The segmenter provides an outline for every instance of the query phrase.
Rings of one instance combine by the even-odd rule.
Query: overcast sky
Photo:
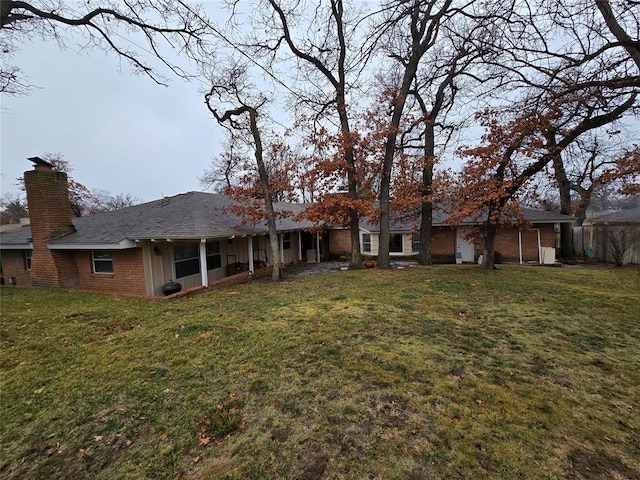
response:
[[[60,151],[73,167],[72,178],[92,189],[103,189],[115,194],[130,194],[146,201],[193,190],[201,190],[198,178],[210,163],[213,155],[219,151],[223,134],[206,109],[198,84],[189,84],[177,78],[171,78],[169,87],[157,86],[149,77],[132,74],[129,66],[114,55],[106,55],[97,49],[82,53],[72,50],[61,51],[55,43],[34,42],[23,45],[12,61],[24,70],[30,83],[37,86],[27,96],[2,98],[0,132],[1,188],[3,196],[7,191],[17,193],[16,179],[33,166],[26,158]]]

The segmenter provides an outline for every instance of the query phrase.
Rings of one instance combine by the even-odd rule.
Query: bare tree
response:
[[[276,222],[276,214],[273,203],[269,176],[265,162],[262,135],[258,123],[259,111],[265,107],[267,99],[255,90],[248,80],[246,66],[236,64],[212,78],[212,86],[205,95],[205,101],[209,110],[220,125],[229,130],[239,135],[248,134],[250,139],[246,142],[252,146],[259,178],[259,183],[262,196],[260,200],[263,204],[270,240],[271,256],[273,260],[272,280],[279,281],[282,277],[280,252]],[[261,209],[256,208],[254,212],[249,211],[251,205],[243,205],[243,213],[252,216],[257,219],[262,216]],[[236,107],[219,109],[219,105],[234,105]]]
[[[18,195],[6,193],[0,199],[0,218],[0,224],[19,223],[21,218],[25,218],[28,217],[28,207],[25,199]]]
[[[165,52],[178,50],[194,56],[201,47],[200,40],[206,29],[199,9],[180,0],[134,0],[123,2],[104,0],[97,2],[83,2],[32,0],[28,1],[14,0],[1,0],[0,5],[0,45],[5,59],[9,58],[18,50],[19,45],[35,36],[55,41],[64,49],[71,36],[72,30],[84,35],[85,41],[83,47],[94,47],[113,52],[130,63],[134,71],[148,76],[159,84],[165,84],[164,76],[156,71],[140,52],[133,50],[125,40],[127,36],[138,35],[146,45],[145,51],[149,51],[172,72],[182,77],[190,77],[189,73],[167,57]],[[19,67],[4,61],[0,70],[0,92],[11,95],[25,94],[30,88]]]
[[[351,92],[369,56],[350,43],[356,36],[358,21],[346,11],[342,0],[331,0],[302,8],[299,3],[274,0],[266,0],[259,3],[254,12],[255,32],[265,32],[263,36],[254,38],[247,46],[253,51],[255,56],[267,58],[269,75],[275,76],[279,55],[291,57],[296,61],[295,82],[287,83],[286,88],[293,97],[296,105],[313,110],[313,122],[321,122],[327,119],[327,114],[335,112],[342,141],[341,151],[342,163],[346,176],[347,196],[341,204],[346,205],[351,242],[351,268],[362,268],[359,233],[359,189],[356,160],[352,144]],[[300,24],[304,20],[309,20],[306,25]],[[295,84],[302,87],[297,90]]]
[[[610,257],[618,267],[623,266],[629,254],[640,245],[640,233],[637,228],[627,225],[606,225],[602,227],[602,240],[604,243],[604,250]]]
[[[89,214],[93,214],[117,210],[136,205],[143,201],[139,198],[130,194],[121,193],[116,195],[111,194],[109,191],[101,189],[95,189],[90,192],[89,202],[85,207]]]
[[[399,129],[408,95],[414,82],[420,62],[427,51],[434,46],[439,34],[441,25],[452,13],[452,0],[440,1],[436,0],[426,1],[415,0],[411,2],[393,1],[386,5],[388,20],[381,25],[385,35],[398,47],[393,54],[400,66],[398,85],[394,88],[391,112],[384,154],[380,185],[380,215],[379,220],[380,230],[377,268],[390,269],[389,243],[390,239],[390,197],[393,165],[396,152],[396,145]]]
[[[617,40],[620,46],[626,50],[630,58],[633,60],[640,71],[640,39],[631,37],[620,22],[618,17],[623,17],[623,20],[628,20],[633,30],[633,23],[635,18],[635,31],[638,35],[638,11],[633,9],[638,7],[637,1],[617,2],[618,14],[614,13],[614,8],[609,0],[595,0],[596,5],[601,13],[607,27]]]
[[[202,187],[206,190],[211,190],[219,193],[223,193],[236,184],[236,180],[234,176],[241,162],[241,159],[235,146],[234,133],[232,129],[229,133],[230,136],[223,146],[223,151],[217,156],[213,158],[209,167],[204,170],[203,174],[199,177],[199,181]]]

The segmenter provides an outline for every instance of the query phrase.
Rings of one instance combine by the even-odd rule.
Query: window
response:
[[[394,253],[402,253],[403,251],[403,235],[401,234],[390,234],[389,251],[389,252]]]
[[[31,262],[32,250],[25,250],[24,253],[24,262],[25,270],[30,271],[31,269]]]
[[[113,273],[113,262],[112,255],[111,251],[105,250],[92,250],[93,272],[96,273]]]
[[[219,241],[214,241],[212,242],[208,242],[206,245],[207,270],[212,270],[217,269],[222,267],[221,254]]]
[[[291,234],[288,232],[283,234],[283,250],[287,250],[291,248]]]
[[[174,246],[174,255],[175,277],[176,279],[200,273],[199,246],[195,243],[190,243],[188,244],[178,244]]]
[[[418,253],[420,250],[420,233],[418,232],[413,232],[412,235],[412,253]]]
[[[367,233],[363,233],[362,238],[362,249],[364,253],[371,253],[371,235]]]

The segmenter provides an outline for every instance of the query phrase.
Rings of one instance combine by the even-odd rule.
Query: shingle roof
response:
[[[263,234],[268,232],[266,223],[258,225],[241,225],[241,218],[230,211],[235,202],[227,195],[199,192],[186,193],[114,211],[72,219],[77,231],[47,243],[52,247],[70,246],[119,244],[124,241],[155,239],[167,239],[180,240],[226,238],[248,234]],[[0,234],[0,245],[5,248],[27,247],[30,241],[31,233],[30,226]],[[573,221],[573,217],[550,212],[523,208],[524,215],[531,223],[552,223]],[[278,231],[286,231],[311,228],[315,225],[308,221],[297,221],[291,217],[278,219]],[[419,222],[414,219],[397,219],[392,222],[391,230],[397,232],[406,232],[414,230]],[[277,203],[274,208],[279,211],[288,211],[295,215],[300,214],[307,206],[303,204]],[[433,225],[437,226],[446,225],[447,216],[442,210],[434,209],[433,216]],[[378,226],[364,219],[361,223],[361,228],[375,232],[380,230]],[[461,222],[464,226],[472,224],[471,220]]]
[[[0,233],[0,247],[9,248],[13,247],[16,248],[19,246],[24,247],[30,243],[31,239],[31,230],[29,226],[22,226],[21,228],[15,229],[8,231]]]
[[[599,223],[640,223],[640,206],[632,209],[622,210],[614,212],[594,218],[593,221],[594,224]]]
[[[537,210],[528,208],[521,208],[526,220],[533,224],[566,223],[571,223],[575,221],[575,218],[567,215],[547,211]],[[394,232],[408,232],[413,231],[419,228],[419,219],[396,218],[391,221],[390,229]],[[440,209],[434,208],[432,218],[432,222],[433,226],[448,226],[447,221],[448,215],[444,210]],[[368,218],[360,221],[360,227],[371,232],[378,232],[380,226],[370,220],[372,219]],[[461,225],[477,225],[479,222],[472,220],[469,216],[461,222]]]
[[[268,233],[266,223],[262,225],[241,225],[241,218],[230,210],[234,203],[227,195],[198,192],[187,193],[113,211],[72,219],[77,231],[68,235],[48,242],[49,246],[75,244],[79,245],[114,244],[127,240],[227,238],[236,235]],[[0,242],[4,245],[26,244],[31,235],[30,228],[22,228],[18,235],[16,231],[4,233],[0,236]],[[311,222],[298,222],[290,218],[284,218],[278,221],[278,231],[285,231],[312,227]],[[278,203],[274,206],[280,211],[292,211],[295,215],[303,209],[304,205]]]

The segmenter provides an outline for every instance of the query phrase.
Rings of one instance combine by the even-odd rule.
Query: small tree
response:
[[[614,226],[603,226],[603,235],[604,249],[606,253],[614,262],[619,267],[623,265],[628,255],[638,246],[640,246],[640,232],[638,229],[628,225],[619,225]]]
[[[28,217],[28,208],[26,202],[22,197],[8,193],[6,192],[0,200],[0,207],[2,210],[0,213],[1,224],[19,223],[21,218]]]

